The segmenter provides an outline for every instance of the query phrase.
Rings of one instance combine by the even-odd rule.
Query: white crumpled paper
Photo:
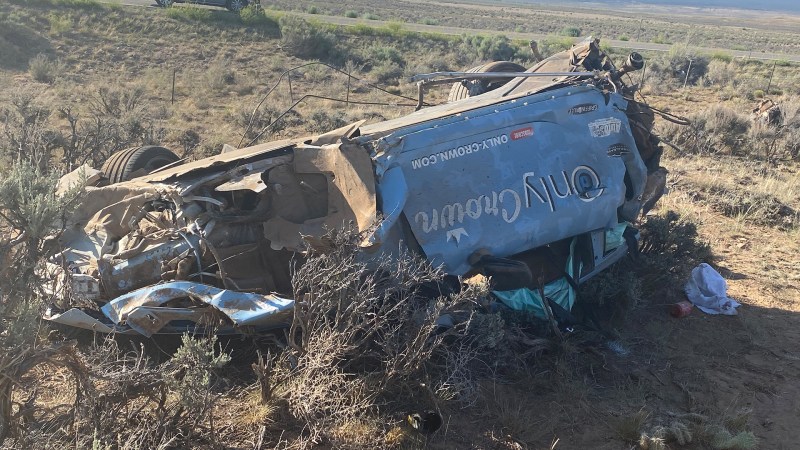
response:
[[[714,269],[706,263],[702,263],[693,269],[690,278],[685,287],[685,291],[689,300],[703,312],[710,314],[737,315],[736,309],[741,304],[727,296],[727,284],[724,278]]]

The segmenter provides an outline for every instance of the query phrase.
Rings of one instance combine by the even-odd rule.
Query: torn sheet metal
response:
[[[47,311],[43,317],[46,320],[63,325],[103,333],[111,333],[117,331],[110,326],[89,315],[83,311],[77,308],[72,308],[61,313],[55,313],[51,311]]]
[[[93,185],[102,178],[103,174],[100,170],[95,169],[86,164],[61,177],[58,182],[56,192],[58,195],[62,195],[71,189],[78,188],[78,187],[82,188]]]
[[[267,186],[263,179],[263,172],[253,173],[232,180],[224,183],[216,187],[215,190],[219,192],[225,192],[241,190],[248,190],[257,193],[264,191],[267,187]]]
[[[135,309],[141,307],[160,307],[171,301],[185,299],[210,305],[220,311],[238,327],[249,326],[266,328],[284,326],[291,320],[294,300],[282,298],[275,295],[264,295],[221,289],[199,283],[187,281],[175,281],[142,288],[114,299],[102,307],[102,312],[116,324],[125,324]],[[151,333],[159,332],[152,325],[146,328]],[[191,308],[180,308],[187,311]],[[182,318],[189,318],[187,314]],[[134,316],[141,317],[140,313]]]
[[[210,327],[214,328],[228,325],[224,319],[219,317],[219,311],[209,306],[196,308],[183,308],[153,307],[141,306],[131,309],[127,314],[125,322],[130,328],[145,336],[149,337],[163,330],[171,321],[179,321],[190,322],[197,326]]]
[[[295,251],[303,250],[302,236],[307,235],[319,237],[325,234],[328,230],[351,226],[360,232],[365,230],[375,223],[376,215],[376,198],[375,179],[370,157],[362,146],[351,144],[339,144],[320,147],[307,146],[295,148],[293,173],[298,174],[325,174],[327,182],[327,213],[320,217],[305,218],[289,217],[281,213],[265,222],[265,235],[274,249],[284,248]]]

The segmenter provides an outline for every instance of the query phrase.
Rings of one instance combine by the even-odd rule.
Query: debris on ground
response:
[[[685,291],[690,301],[702,311],[711,314],[735,315],[740,304],[727,296],[727,284],[724,278],[714,269],[706,263],[702,263],[693,270],[689,280],[685,287]]]

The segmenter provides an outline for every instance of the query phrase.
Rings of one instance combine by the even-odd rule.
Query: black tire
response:
[[[527,70],[524,67],[515,63],[507,61],[497,61],[472,68],[466,71],[470,73],[503,72],[523,72]],[[448,102],[453,102],[470,97],[469,88],[458,82],[452,85],[448,98]],[[484,93],[499,88],[514,78],[502,78],[500,79],[485,80],[481,81],[482,93]]]
[[[167,148],[158,146],[143,146],[122,150],[115,153],[108,158],[102,167],[102,171],[108,179],[110,184],[118,183],[123,181],[127,181],[136,177],[144,175],[164,166],[178,161],[179,157]]]
[[[248,6],[249,2],[248,0],[226,0],[226,8],[231,11],[238,13],[244,8]]]

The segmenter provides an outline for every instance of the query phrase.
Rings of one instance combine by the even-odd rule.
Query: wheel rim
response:
[[[232,0],[231,3],[231,10],[235,12],[237,12],[241,10],[244,6],[243,1],[241,0]]]

